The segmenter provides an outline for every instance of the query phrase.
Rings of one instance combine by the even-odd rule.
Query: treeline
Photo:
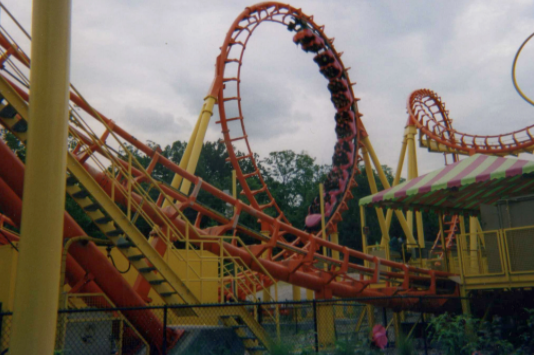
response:
[[[284,214],[293,225],[299,228],[304,228],[304,221],[312,201],[319,193],[319,184],[326,179],[326,175],[330,170],[331,166],[318,164],[315,159],[304,152],[297,153],[291,150],[270,152],[267,157],[255,156],[259,168],[271,193]],[[226,161],[228,155],[225,144],[221,142],[205,142],[195,174],[219,189],[231,192],[232,186],[232,164]],[[359,166],[360,174],[356,176],[357,187],[352,191],[354,199],[348,202],[349,210],[343,214],[343,221],[338,226],[340,237],[340,243],[348,247],[362,250],[360,215],[358,202],[360,198],[370,195],[371,191],[364,166]],[[368,244],[374,244],[380,241],[381,235],[377,216],[373,208],[366,208],[366,223],[369,228]],[[186,147],[186,142],[178,141],[163,148],[162,155],[179,164]],[[438,229],[437,216],[431,213],[425,213],[424,218],[425,237],[431,242],[435,239]],[[206,193],[201,193],[198,200],[223,214],[227,207],[223,202]],[[173,173],[160,167],[154,171],[154,177],[167,183],[172,181]],[[397,220],[394,216],[389,236],[403,236],[404,234]],[[251,217],[240,217],[240,222],[252,228],[258,229],[257,221]],[[391,184],[394,178],[391,167],[382,166],[388,180]],[[186,211],[186,215],[193,220],[196,215],[195,211]],[[148,158],[139,157],[140,162],[147,166],[150,162]],[[377,174],[373,171],[379,189],[383,189]],[[241,190],[238,183],[238,197],[246,202],[246,198],[240,194]],[[256,179],[250,179],[250,184],[254,184]],[[261,186],[250,186],[253,190]],[[243,170],[248,171],[246,165]],[[248,170],[252,171],[251,166]]]
[[[315,159],[304,152],[297,153],[290,150],[270,152],[266,157],[254,156],[264,179],[277,203],[291,224],[302,229],[311,202],[319,193],[319,184],[324,181],[331,167],[316,163]],[[202,151],[195,174],[221,190],[226,190],[231,194],[232,186],[232,165],[227,161],[228,155],[225,144],[221,142],[205,142]],[[343,221],[338,225],[340,244],[358,250],[362,248],[360,215],[358,202],[360,198],[370,195],[371,193],[364,166],[360,166],[360,174],[356,176],[357,187],[352,191],[354,198],[348,202],[349,210],[343,214]],[[72,199],[67,194],[66,209],[88,234],[95,237],[103,237],[98,229]],[[376,213],[373,208],[366,208],[366,223],[369,227],[368,244],[374,244],[380,242],[381,234]],[[184,153],[187,142],[177,141],[161,150],[161,154],[178,164]],[[201,190],[198,201],[221,213],[228,213],[228,206],[222,201]],[[424,217],[425,237],[429,240],[434,240],[438,229],[436,215],[426,213]],[[25,147],[13,136],[9,132],[5,132],[2,138],[21,160],[25,160]],[[153,177],[170,185],[174,173],[159,165],[153,171]],[[251,216],[243,215],[240,219],[240,223],[257,230],[259,226],[256,220]],[[398,222],[394,216],[389,236],[402,236],[403,232]],[[129,147],[142,165],[148,166],[150,158]],[[148,235],[150,227],[140,219],[137,226]],[[393,175],[391,167],[383,166],[387,179],[393,182]],[[196,211],[186,209],[185,214],[192,222],[196,217]],[[253,190],[260,187],[257,179],[250,179],[250,183]],[[200,226],[207,227],[214,221],[206,219]],[[240,194],[241,189],[238,183],[238,196],[247,203],[246,198]],[[375,171],[373,170],[379,189],[383,189]],[[244,171],[252,171],[252,167],[244,166]],[[249,160],[243,160],[244,164]]]

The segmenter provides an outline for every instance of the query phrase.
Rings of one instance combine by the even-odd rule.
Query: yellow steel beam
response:
[[[210,119],[213,114],[213,108],[216,102],[216,98],[213,96],[206,96],[204,104],[200,116],[198,131],[195,137],[194,143],[187,163],[186,171],[194,175],[196,169],[202,148],[203,143],[207,129]],[[185,180],[182,183],[180,190],[183,194],[188,194],[191,186],[191,181]],[[190,142],[188,146],[192,143]]]
[[[414,126],[409,126],[406,128],[407,134],[406,138],[408,149],[408,181],[418,177],[417,154],[415,136],[417,133],[417,128]],[[421,248],[425,248],[424,234],[423,227],[422,216],[421,212],[415,212],[416,220],[416,226],[418,239],[418,243]],[[413,234],[412,219],[412,214],[411,210],[408,214],[408,223]]]
[[[370,161],[368,152],[365,148],[361,150],[364,160],[366,173],[370,187],[371,193],[374,194],[378,192],[376,181],[373,172],[373,168]],[[381,241],[381,245],[384,246],[388,244],[390,238],[389,237],[388,231],[386,227],[386,222],[383,210],[381,208],[375,207],[375,210],[377,214],[380,229],[382,234]]]
[[[397,186],[400,181],[401,176],[405,158],[407,147],[407,138],[405,133],[402,144],[400,152],[400,154],[396,171],[394,179],[392,186]],[[393,213],[393,209],[388,209],[387,213],[386,214],[386,225],[388,230],[389,230],[391,223]]]
[[[200,113],[187,145],[182,156],[181,160],[179,164],[180,168],[186,169],[190,158],[191,154],[199,129],[203,110],[205,106],[205,102],[202,107],[201,113]],[[180,174],[175,174],[171,183],[171,186],[177,190],[182,182],[183,178]],[[164,199],[163,207],[169,207],[170,203],[168,199]]]
[[[325,216],[324,195],[324,188],[323,184],[319,184],[320,205],[321,219],[321,228],[322,238],[323,240],[327,240],[326,230],[325,225]],[[323,245],[322,251],[325,256],[327,255],[327,248]]]
[[[339,245],[339,234],[337,231],[330,234],[330,240],[331,242]],[[332,250],[332,257],[336,260],[341,260],[340,257],[340,252],[337,250]]]
[[[386,177],[379,160],[370,141],[368,137],[367,138],[362,139],[362,143],[366,148],[378,174],[381,182],[385,189],[391,187]],[[394,212],[398,219],[402,229],[406,236],[408,244],[416,244],[413,234],[407,223],[403,213],[399,210],[395,210]]]
[[[67,144],[70,53],[70,30],[71,0],[33,0],[32,31],[31,103],[32,107],[27,152],[22,213],[20,251],[16,284],[12,335],[10,343],[10,354],[52,354],[54,350],[58,304],[65,195],[65,177]],[[27,341],[30,334],[32,341]]]
[[[477,255],[478,251],[478,221],[477,217],[475,217],[471,216],[470,218],[469,216],[469,241],[470,259],[472,264],[471,267],[476,267],[478,259]]]

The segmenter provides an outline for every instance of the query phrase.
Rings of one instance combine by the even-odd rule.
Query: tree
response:
[[[315,163],[315,159],[303,152],[299,154],[289,150],[283,151],[271,152],[268,157],[261,160],[261,167],[260,169],[272,195],[281,209],[292,224],[300,228],[304,227],[304,220],[308,212],[308,207],[318,192],[318,185],[325,177],[330,167],[326,165],[319,165]]]

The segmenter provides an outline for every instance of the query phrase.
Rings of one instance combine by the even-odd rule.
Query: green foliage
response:
[[[412,339],[408,337],[403,334],[401,334],[401,335],[397,341],[397,354],[400,355],[411,355],[416,354],[416,352],[414,344]]]
[[[12,150],[23,163],[25,162],[26,154],[26,147],[10,132],[6,130],[4,130],[2,138],[6,143],[8,147]]]
[[[480,325],[477,339],[474,347],[485,355],[501,355],[512,354],[514,347],[509,341],[502,339],[502,324],[500,324],[499,318],[495,318],[492,322],[485,322]]]
[[[524,324],[520,326],[519,331],[521,332],[520,339],[521,343],[517,351],[517,354],[525,355],[534,353],[534,309],[523,309],[526,313],[527,318]]]
[[[431,335],[431,342],[438,344],[440,349],[447,355],[470,355],[475,349],[475,342],[473,342],[473,335],[471,334],[476,327],[478,322],[474,319],[468,316],[460,315],[456,316],[452,316],[447,313],[444,313],[434,318],[430,321],[429,328],[432,330]]]
[[[269,354],[272,355],[289,355],[293,354],[294,350],[294,344],[289,342],[277,341],[279,342],[272,342],[270,345],[270,350]]]
[[[267,158],[261,160],[260,169],[265,180],[278,205],[292,224],[300,228],[304,228],[304,220],[308,212],[307,210],[313,199],[319,192],[318,184],[324,180],[329,169],[328,165],[319,165],[315,163],[315,159],[304,153],[296,153],[290,150],[271,152]]]
[[[373,348],[370,339],[366,337],[360,338],[354,336],[347,339],[341,339],[336,342],[335,346],[334,355],[372,355],[382,353],[377,349]]]
[[[479,351],[485,355],[501,355],[512,354],[514,350],[514,346],[507,340],[503,339],[502,328],[499,317],[494,318],[493,322],[486,322],[482,323],[477,319],[469,316],[459,315],[453,317],[446,313],[431,319],[429,327],[431,330],[431,341],[436,344],[447,354],[464,354],[468,355],[475,351]],[[532,332],[528,332],[527,338],[531,337]]]

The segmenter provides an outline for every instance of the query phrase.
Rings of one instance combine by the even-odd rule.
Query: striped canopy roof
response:
[[[501,199],[530,194],[534,194],[534,161],[490,156],[477,154],[465,159],[440,169],[361,199],[359,203],[361,205],[399,209],[422,210],[437,210],[447,213],[478,214],[480,204],[492,204]]]

